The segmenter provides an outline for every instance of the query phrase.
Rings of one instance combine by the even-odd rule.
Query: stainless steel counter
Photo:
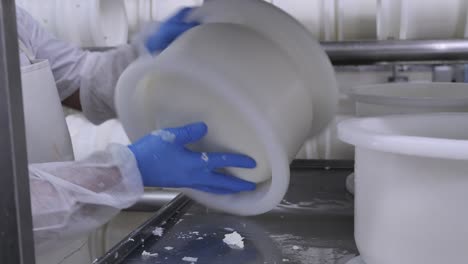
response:
[[[345,178],[352,170],[352,164],[345,162],[307,162],[293,163],[290,189],[282,203],[274,210],[264,215],[253,217],[238,217],[212,211],[182,196],[178,197],[140,228],[131,234],[105,256],[95,263],[123,263],[130,264],[153,263],[192,263],[182,259],[186,258],[197,264],[257,263],[262,264],[279,263],[342,264],[356,255],[357,250],[353,237],[353,198],[345,189]],[[245,238],[245,248],[241,250],[230,249],[223,241],[224,235],[236,231]],[[161,238],[151,233],[156,227],[165,228]],[[143,256],[143,252],[159,255]]]

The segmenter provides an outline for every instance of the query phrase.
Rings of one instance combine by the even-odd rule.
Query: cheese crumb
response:
[[[168,131],[164,130],[157,130],[159,131],[155,131],[151,134],[154,136],[160,137],[162,140],[167,142],[172,143],[175,141],[176,137],[176,135]]]
[[[143,251],[141,255],[144,257],[157,257],[158,255],[158,253],[152,253],[145,251]]]
[[[188,262],[194,263],[198,261],[198,258],[190,257],[186,257],[182,258],[183,261]]]
[[[223,238],[223,242],[233,249],[243,249],[244,247],[244,241],[243,243],[244,238],[238,233],[236,232],[234,232],[230,234],[226,234],[224,240]]]
[[[157,236],[162,237],[164,230],[164,229],[160,227],[156,227],[153,231],[154,232],[152,232],[154,236]]]

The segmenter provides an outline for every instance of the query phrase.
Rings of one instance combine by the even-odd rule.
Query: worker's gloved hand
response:
[[[152,53],[156,53],[161,52],[166,48],[177,38],[185,32],[190,29],[198,25],[198,22],[187,22],[187,18],[193,9],[194,8],[184,8],[177,13],[173,16],[161,24],[157,32],[149,36],[145,44],[146,48]]]
[[[200,153],[191,151],[185,147],[186,144],[193,143],[199,140],[205,136],[208,128],[205,123],[195,123],[183,127],[160,130],[144,137],[129,147],[134,154],[145,186],[150,187],[190,188],[212,193],[221,194],[229,194],[253,190],[257,187],[254,183],[248,182],[232,176],[223,174],[216,171],[218,169],[228,167],[251,168],[256,167],[256,162],[251,158],[243,155],[223,153]]]

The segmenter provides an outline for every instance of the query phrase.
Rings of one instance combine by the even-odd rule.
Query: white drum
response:
[[[466,247],[468,243],[468,212],[465,207],[468,200],[468,113],[435,113],[422,115],[404,115],[357,119],[343,122],[339,126],[339,135],[342,140],[356,146],[355,236],[359,251],[364,261],[370,264],[420,264],[465,263],[468,258]]]
[[[228,169],[233,175],[259,183],[257,191],[235,195],[221,196],[190,190],[185,192],[200,202],[216,209],[242,215],[260,214],[269,211],[280,202],[287,190],[289,179],[289,164],[310,134],[317,134],[329,123],[335,111],[337,96],[336,80],[329,60],[313,37],[299,23],[283,12],[269,4],[259,1],[244,0],[236,1],[221,0],[208,3],[194,15],[205,19],[204,24],[187,32],[156,58],[150,57],[136,62],[125,71],[118,83],[116,101],[118,114],[131,140],[135,140],[156,129],[183,125],[191,122],[202,121],[207,123],[210,129],[206,138],[192,148],[196,150],[245,153],[256,159],[258,166],[254,170]],[[276,21],[277,25],[264,24],[264,21]],[[232,14],[218,10],[231,10]],[[284,30],[277,31],[280,24]],[[292,42],[296,44],[284,45]]]

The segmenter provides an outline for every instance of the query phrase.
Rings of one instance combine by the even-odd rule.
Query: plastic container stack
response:
[[[400,0],[265,0],[293,16],[303,24],[317,39],[325,41],[408,39],[426,39],[463,38],[468,35],[467,18],[468,0],[449,0],[445,1],[431,0],[404,1]],[[147,23],[153,21],[163,21],[180,8],[188,6],[193,7],[202,5],[204,0],[182,0],[178,1],[164,0],[69,0],[65,1],[53,0],[17,0],[18,4],[30,12],[41,24],[58,37],[72,42],[82,46],[114,46],[126,43],[129,37],[136,33]]]
[[[57,37],[71,42],[83,47],[108,46],[116,46],[127,42],[128,38],[128,24],[127,17],[123,0],[43,0],[39,1],[33,0],[21,0],[16,3],[26,10],[41,24],[48,30]]]
[[[204,0],[188,0],[180,1],[158,0],[43,0],[39,1],[35,0],[18,0],[17,4],[26,10],[43,26],[54,35],[59,38],[73,43],[82,47],[111,47],[124,44],[147,23],[153,21],[162,21],[181,8],[187,6],[198,6],[202,4]]]
[[[413,0],[409,1],[395,0],[278,0],[272,0],[271,3],[281,8],[300,21],[320,40],[329,41],[388,39],[427,39],[462,38],[467,37],[468,32],[467,21],[467,0],[450,0],[446,1],[432,0]]]

